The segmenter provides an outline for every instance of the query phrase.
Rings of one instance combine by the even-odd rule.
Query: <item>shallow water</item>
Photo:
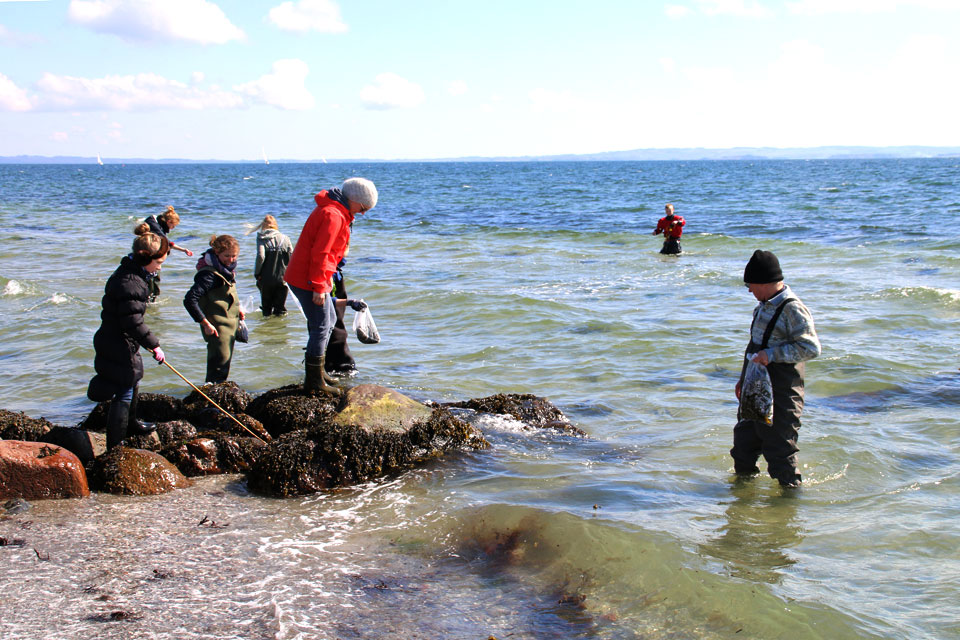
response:
[[[134,221],[174,203],[184,220],[171,237],[198,252],[209,233],[233,233],[271,213],[294,239],[311,208],[313,192],[359,174],[375,180],[381,193],[379,206],[356,222],[347,268],[348,291],[369,301],[383,339],[379,345],[350,344],[361,370],[353,381],[389,385],[422,400],[457,400],[505,392],[546,395],[589,435],[586,439],[526,431],[507,419],[480,423],[494,447],[353,490],[282,501],[251,496],[238,477],[202,479],[191,489],[149,499],[96,495],[86,500],[37,502],[32,510],[0,520],[0,537],[24,539],[24,545],[0,547],[0,636],[100,638],[373,638],[393,634],[416,637],[770,638],[959,637],[960,565],[957,554],[960,477],[957,434],[960,237],[960,159],[878,161],[300,165],[0,166],[0,406],[70,425],[83,420],[103,283],[129,245]],[[786,495],[766,476],[737,483],[728,453],[736,408],[733,390],[754,302],[741,283],[743,264],[756,247],[777,252],[789,284],[812,310],[824,350],[807,368],[807,405],[800,442],[804,489]],[[250,317],[251,344],[238,346],[231,378],[253,393],[292,382],[301,374],[305,324],[293,305],[286,319]],[[147,316],[172,364],[193,381],[203,380],[205,346],[180,302],[192,279],[193,260],[175,252],[163,267],[162,298]],[[688,219],[681,257],[662,257],[651,230],[668,200]],[[166,369],[147,362],[142,390],[185,396],[188,390]],[[253,235],[241,238],[240,297],[253,296]]]

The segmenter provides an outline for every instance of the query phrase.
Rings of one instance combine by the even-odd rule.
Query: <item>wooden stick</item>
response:
[[[265,444],[268,444],[255,433],[231,414],[224,409],[178,371],[164,358],[163,363],[166,366],[220,411],[256,438]]]

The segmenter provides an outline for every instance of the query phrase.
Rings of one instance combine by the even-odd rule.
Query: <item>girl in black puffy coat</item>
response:
[[[146,233],[135,238],[131,254],[126,255],[106,283],[102,300],[101,325],[93,339],[95,354],[94,366],[96,373],[88,388],[88,398],[97,402],[110,400],[107,421],[107,449],[115,447],[129,435],[139,435],[153,431],[137,421],[136,414],[138,384],[143,375],[143,365],[139,350],[141,346],[153,352],[153,357],[162,364],[164,357],[158,341],[143,321],[150,290],[149,280],[158,274],[170,250],[167,239],[152,233]]]

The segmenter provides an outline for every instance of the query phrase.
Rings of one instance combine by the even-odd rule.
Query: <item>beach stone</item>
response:
[[[25,500],[84,497],[90,493],[86,474],[83,465],[75,454],[62,447],[54,447],[46,443],[9,440],[2,440],[0,444],[0,499],[21,498]]]
[[[15,498],[7,501],[3,504],[2,509],[6,515],[14,515],[26,512],[32,508],[32,505],[27,501],[22,498]]]
[[[91,465],[90,480],[92,486],[97,490],[116,494],[133,495],[155,495],[191,485],[191,481],[182,474],[173,464],[155,452],[118,446],[96,459]]]
[[[161,454],[178,467],[183,474],[189,477],[227,473],[243,473],[248,471],[254,461],[268,448],[265,443],[252,437],[234,437],[221,433],[214,433],[195,438],[189,441],[175,444],[162,450]]]
[[[349,486],[404,470],[459,448],[485,448],[489,445],[478,430],[452,415],[447,408],[437,407],[426,418],[412,422],[405,430],[395,425],[370,428],[355,424],[340,424],[332,420],[316,424],[308,430],[299,430],[282,435],[252,466],[247,476],[248,486],[253,492],[278,497],[310,494],[325,489]]]
[[[328,422],[334,417],[341,399],[321,394],[317,394],[305,391],[301,385],[289,385],[284,387],[270,390],[253,399],[246,409],[246,413],[261,422],[265,429],[275,438],[294,431],[308,429],[314,425]]]
[[[106,452],[106,438],[103,434],[72,427],[56,426],[41,437],[41,441],[64,448],[75,454],[82,464],[86,465],[98,456]]]
[[[530,394],[498,394],[488,397],[452,403],[443,403],[443,406],[472,409],[478,412],[504,415],[508,415],[532,428],[550,428],[581,436],[586,435],[584,431],[573,425],[565,415],[554,405],[549,400]]]
[[[208,383],[199,388],[207,396],[225,410],[234,415],[245,412],[248,405],[253,397],[232,381],[222,383]],[[196,391],[192,391],[183,401],[185,417],[198,427],[203,426],[194,419],[209,409],[217,411],[206,398]]]
[[[138,393],[137,419],[148,422],[158,422],[182,419],[186,416],[183,400],[166,394]],[[110,403],[109,401],[98,403],[79,426],[81,429],[98,432],[104,432],[106,428],[106,421]]]
[[[38,419],[29,417],[24,412],[14,412],[4,409],[0,409],[0,439],[4,440],[37,441],[55,426],[43,417]]]
[[[356,425],[368,431],[385,430],[404,434],[415,422],[427,419],[432,411],[429,407],[390,388],[371,384],[362,384],[349,389],[345,395],[342,407],[335,417],[334,422],[341,425]]]

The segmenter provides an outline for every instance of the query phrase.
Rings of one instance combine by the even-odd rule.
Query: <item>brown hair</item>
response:
[[[167,239],[151,232],[146,232],[137,236],[133,243],[132,250],[132,255],[135,262],[141,266],[145,266],[156,260],[166,256],[170,250],[169,243]]]
[[[231,249],[239,250],[239,243],[233,236],[227,235],[211,235],[209,245],[213,248],[214,252],[218,254]]]
[[[175,226],[180,223],[180,218],[178,214],[172,205],[168,205],[165,211],[157,216],[157,219],[166,222],[169,227],[171,222]]]

